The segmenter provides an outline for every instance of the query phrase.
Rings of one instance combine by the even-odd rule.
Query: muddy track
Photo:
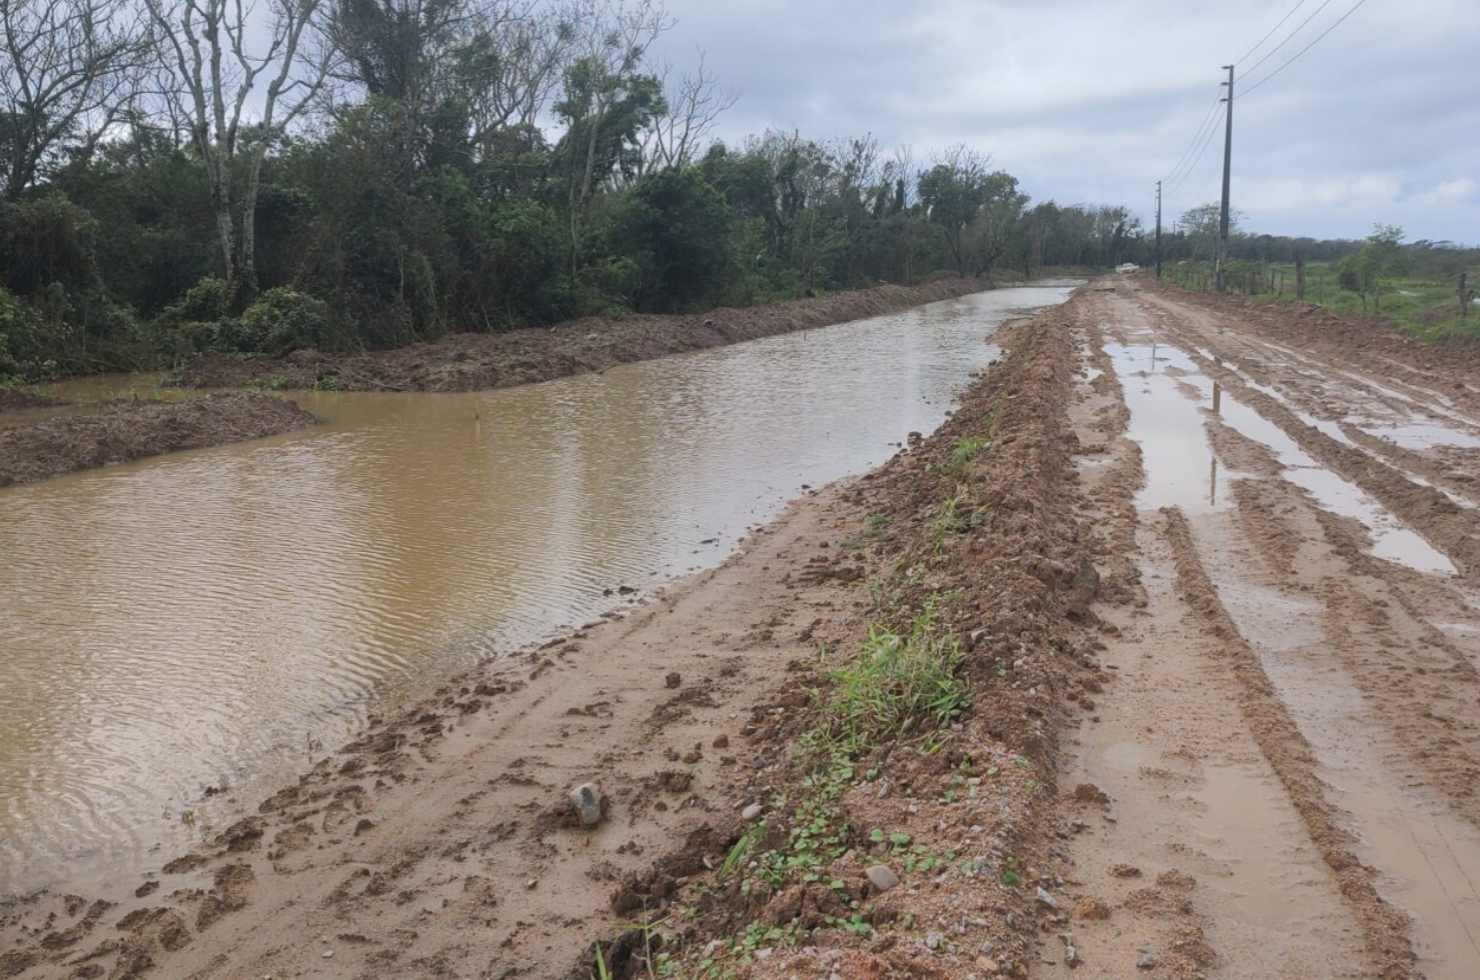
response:
[[[262,394],[216,394],[187,402],[123,401],[101,405],[95,413],[54,418],[0,428],[0,487],[31,482],[68,473],[125,462],[159,454],[221,445],[306,429],[317,424],[317,418],[285,399]]]
[[[1183,600],[1197,611],[1209,631],[1222,642],[1223,650],[1232,660],[1232,670],[1241,687],[1240,704],[1262,751],[1283,784],[1314,843],[1336,877],[1342,894],[1355,906],[1366,943],[1382,977],[1395,979],[1419,976],[1409,938],[1407,917],[1381,898],[1375,886],[1373,869],[1363,865],[1353,852],[1354,834],[1341,826],[1327,789],[1317,774],[1317,759],[1265,673],[1258,655],[1243,638],[1206,573],[1185,516],[1177,509],[1166,510],[1164,531],[1172,547],[1178,589]]]
[[[1128,541],[1146,596],[1095,610],[1120,631],[1107,637],[1103,659],[1123,682],[1107,687],[1096,713],[1071,741],[1069,771],[1104,795],[1068,804],[1081,831],[1071,848],[1081,900],[1105,903],[1107,918],[1079,924],[1080,976],[1122,977],[1145,956],[1180,975],[1468,978],[1480,967],[1480,815],[1475,808],[1480,769],[1480,611],[1466,575],[1447,575],[1421,552],[1430,545],[1464,571],[1470,560],[1477,418],[1467,406],[1464,355],[1409,354],[1379,338],[1382,368],[1350,360],[1351,350],[1308,323],[1284,331],[1276,313],[1205,301],[1124,279],[1093,294],[1080,327],[1080,363],[1102,369],[1112,340],[1119,384],[1083,383],[1071,412],[1080,434],[1106,438],[1105,456],[1081,461],[1085,520],[1113,540]],[[1389,377],[1389,356],[1411,356],[1402,381]],[[1160,899],[1153,903],[1135,883],[1154,878]],[[1190,929],[1202,958],[1183,953]],[[1174,902],[1163,879],[1186,885]],[[1114,394],[1131,408],[1104,404]]]
[[[932,302],[956,298],[992,287],[986,280],[948,279],[914,287],[888,286],[748,308],[720,308],[704,314],[646,315],[586,318],[547,328],[533,328],[494,334],[452,334],[435,342],[351,356],[300,350],[284,358],[244,360],[202,354],[187,366],[181,378],[182,385],[205,388],[229,388],[269,382],[278,388],[307,389],[323,379],[333,378],[338,389],[356,391],[464,392],[502,388],[603,371],[614,366],[888,314]]]

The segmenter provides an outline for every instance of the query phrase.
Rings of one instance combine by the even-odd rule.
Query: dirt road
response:
[[[1480,610],[1475,590],[1480,532],[1480,394],[1464,364],[1448,372],[1429,350],[1412,364],[1319,338],[1290,347],[1288,318],[1217,309],[1154,286],[1121,281],[1095,288],[1081,308],[1078,339],[1085,372],[1074,416],[1082,443],[1086,514],[1127,557],[1119,568],[1134,597],[1123,607],[1098,610],[1117,630],[1101,656],[1119,678],[1070,741],[1067,783],[1094,783],[1110,802],[1075,804],[1074,873],[1081,889],[1117,910],[1075,930],[1087,976],[1127,976],[1142,958],[1222,977],[1480,976]]]
[[[194,854],[161,857],[161,873],[101,896],[42,895],[0,911],[0,977],[581,977],[594,975],[593,941],[617,975],[647,976],[640,952],[676,977],[989,977],[1472,978],[1480,974],[1480,390],[1465,360],[1296,331],[1278,317],[1196,301],[1137,279],[1109,278],[999,339],[1008,354],[968,391],[947,426],[871,475],[800,502],[723,567],[681,585],[657,603],[465,678],[335,755]],[[935,728],[919,714],[844,755],[817,761],[851,656],[881,646],[873,628],[941,613],[926,641],[957,643],[968,706]],[[590,779],[607,794],[607,820],[593,832],[573,827],[566,791]]]

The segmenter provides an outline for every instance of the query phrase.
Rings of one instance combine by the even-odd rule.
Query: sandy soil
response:
[[[1227,308],[1117,277],[1092,282],[1065,306],[998,335],[1005,357],[969,388],[948,424],[874,473],[800,501],[725,564],[622,616],[458,679],[406,713],[388,719],[267,801],[239,800],[245,816],[196,853],[162,856],[160,872],[94,896],[38,895],[0,911],[0,977],[594,977],[597,954],[616,976],[803,978],[1000,977],[1474,978],[1480,968],[1480,619],[1470,527],[1480,489],[1469,362],[1393,348],[1366,360],[1340,339],[1286,334]],[[970,707],[944,730],[912,723],[878,740],[841,768],[814,751],[835,669],[856,654],[873,624],[902,625],[935,596],[944,630],[962,643]],[[606,817],[594,830],[578,827],[566,794],[586,781],[601,788]]]
[[[317,424],[317,420],[290,401],[266,394],[216,394],[186,402],[122,401],[106,404],[94,413],[53,418],[0,428],[0,487],[39,480],[68,473],[176,451],[220,445],[305,429]]]
[[[949,279],[914,287],[887,286],[742,309],[723,308],[698,315],[629,315],[616,318],[584,318],[547,329],[537,328],[494,334],[458,334],[401,349],[354,355],[334,355],[302,350],[284,358],[246,361],[203,354],[188,366],[182,383],[203,388],[230,388],[270,380],[290,388],[303,390],[322,378],[336,377],[343,390],[454,392],[494,389],[606,370],[612,366],[881,315],[990,288],[984,280]]]

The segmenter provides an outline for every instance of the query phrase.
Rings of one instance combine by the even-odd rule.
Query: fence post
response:
[[[1298,300],[1304,301],[1306,296],[1306,267],[1304,259],[1297,259],[1295,265],[1296,289],[1296,296]]]

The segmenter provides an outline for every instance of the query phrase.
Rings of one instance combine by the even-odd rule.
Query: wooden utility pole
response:
[[[1156,198],[1156,238],[1155,249],[1156,275],[1157,279],[1162,279],[1162,182],[1158,180]]]
[[[1231,148],[1233,121],[1234,95],[1234,65],[1223,66],[1228,73],[1227,88],[1225,120],[1226,124],[1219,239],[1216,267],[1216,290],[1221,293],[1225,291],[1229,244],[1231,167]]]
[[[1295,263],[1296,289],[1296,296],[1298,300],[1304,301],[1306,293],[1306,267],[1304,259],[1297,259]]]

